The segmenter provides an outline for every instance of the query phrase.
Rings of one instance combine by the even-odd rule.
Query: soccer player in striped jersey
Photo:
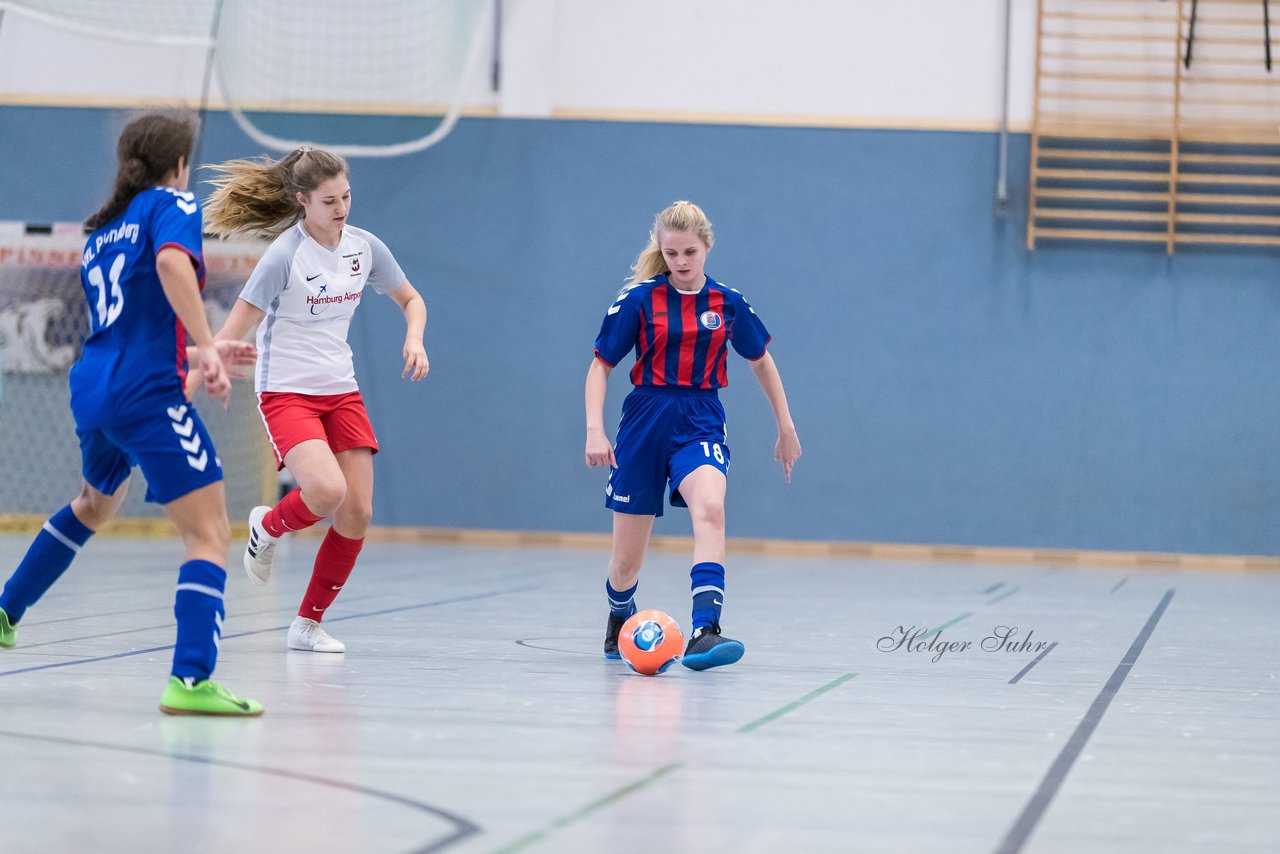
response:
[[[721,636],[720,619],[725,590],[725,498],[730,458],[724,412],[716,391],[727,385],[726,357],[729,345],[749,362],[770,403],[779,429],[775,452],[787,482],[801,450],[777,367],[767,350],[770,334],[740,292],[704,274],[705,259],[714,242],[711,224],[699,206],[679,200],[657,214],[648,244],[636,260],[630,280],[607,311],[597,339],[585,386],[587,433],[585,453],[587,466],[612,466],[605,492],[605,506],[614,511],[612,552],[605,586],[610,608],[604,644],[605,657],[619,658],[617,639],[622,624],[634,612],[638,576],[655,517],[663,515],[664,495],[669,485],[671,505],[689,508],[695,533],[691,577],[693,629],[682,662],[697,671],[736,662],[744,653],[743,643]],[[603,407],[609,373],[633,348],[637,357],[629,377],[635,387],[625,399],[614,448],[604,432]]]
[[[237,696],[212,680],[224,618],[225,561],[230,534],[220,462],[205,426],[184,391],[188,365],[187,336],[195,343],[193,365],[208,396],[225,403],[231,388],[222,352],[235,353],[235,345],[216,346],[200,296],[204,278],[200,205],[187,188],[195,124],[189,120],[148,114],[125,126],[117,143],[119,165],[112,197],[85,224],[92,229],[82,255],[81,278],[89,309],[90,333],[70,376],[71,403],[81,449],[84,484],[80,495],[46,522],[0,595],[0,648],[15,645],[17,622],[63,573],[92,534],[120,510],[133,464],[141,467],[148,485],[146,500],[162,504],[184,541],[187,556],[179,569],[174,608],[178,629],[171,674],[161,700],[160,711],[171,714],[254,716],[262,714],[262,704]]]
[[[322,628],[321,620],[351,575],[372,516],[373,456],[379,448],[356,381],[347,331],[367,285],[396,301],[406,318],[403,375],[414,381],[425,379],[430,367],[423,343],[427,308],[386,246],[371,233],[347,224],[351,198],[348,166],[342,157],[304,146],[277,162],[233,161],[217,167],[223,174],[207,208],[208,226],[213,233],[253,232],[277,235],[254,270],[217,337],[238,340],[256,325],[259,356],[255,377],[260,409],[280,468],[287,467],[298,485],[273,507],[259,506],[251,512],[244,564],[251,581],[261,586],[269,580],[275,544],[286,532],[302,530],[330,515],[334,518],[315,559],[312,576],[286,640],[289,648],[330,653],[345,652],[345,645]]]

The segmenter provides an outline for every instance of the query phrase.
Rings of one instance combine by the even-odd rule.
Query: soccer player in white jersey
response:
[[[287,467],[299,485],[273,507],[260,506],[251,511],[244,564],[251,581],[261,586],[269,580],[275,543],[287,532],[302,530],[331,515],[334,520],[316,556],[312,577],[287,637],[289,648],[322,652],[344,652],[345,646],[322,629],[320,621],[348,579],[360,551],[372,515],[373,455],[379,448],[357,385],[347,337],[350,321],[367,287],[392,298],[405,313],[404,375],[414,382],[425,378],[430,367],[423,343],[426,305],[381,239],[347,223],[352,200],[347,162],[328,152],[303,146],[279,161],[236,160],[212,167],[221,173],[206,210],[206,228],[214,233],[275,235],[216,338],[241,339],[256,325],[259,352],[255,381],[260,409],[280,468]]]

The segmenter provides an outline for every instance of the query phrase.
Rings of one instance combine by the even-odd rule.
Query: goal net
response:
[[[66,30],[123,41],[185,47],[205,47],[209,45],[216,7],[220,0],[0,0],[0,12],[10,11]]]
[[[212,60],[223,104],[244,133],[269,152],[289,152],[304,144],[325,148],[343,156],[396,156],[423,150],[444,138],[457,122],[470,81],[493,45],[494,0],[278,0],[0,0],[0,13],[7,9],[69,30],[131,42],[202,47]],[[188,103],[219,107],[215,91],[183,93]]]
[[[79,447],[70,410],[68,376],[89,328],[79,270],[84,234],[78,223],[38,229],[19,223],[0,223],[0,473],[0,520],[16,524],[46,517],[79,492],[81,482]],[[222,463],[231,519],[244,518],[255,505],[275,502],[276,476],[250,378],[235,381],[227,410],[197,393],[195,404],[215,441]],[[204,299],[213,329],[219,328],[261,254],[264,243],[205,241],[206,277]],[[164,516],[162,508],[144,501],[146,485],[140,471],[135,469],[120,517],[150,520]]]
[[[228,107],[243,131],[265,148],[288,152],[305,143],[317,144],[345,156],[394,156],[424,149],[445,136],[459,117],[467,83],[490,42],[491,0],[425,0],[352,4],[343,0],[225,0],[217,30],[216,67]],[[299,118],[298,113],[345,115],[344,121]]]

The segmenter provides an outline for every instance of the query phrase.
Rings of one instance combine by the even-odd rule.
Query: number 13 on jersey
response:
[[[108,284],[104,279],[101,265],[95,265],[88,270],[87,275],[88,280],[97,290],[95,329],[102,329],[111,325],[119,316],[123,308],[124,298],[119,279],[125,263],[125,254],[117,254],[111,264],[108,274],[110,289],[110,299],[108,303]]]

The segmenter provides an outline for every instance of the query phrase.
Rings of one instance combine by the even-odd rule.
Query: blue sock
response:
[[[702,562],[693,566],[691,570],[691,587],[693,600],[692,621],[694,630],[719,623],[724,595],[724,587],[725,569],[720,563]]]
[[[177,624],[177,639],[174,651],[172,674],[181,678],[198,681],[209,678],[213,671],[216,663],[224,615],[223,598],[226,576],[225,570],[209,561],[193,560],[180,565],[174,609]]]
[[[606,590],[611,614],[615,616],[629,616],[635,612],[634,596],[638,587],[638,583],[627,590],[619,592],[614,589],[608,579],[606,579]]]
[[[83,525],[67,505],[46,521],[11,578],[6,583],[0,597],[0,605],[15,625],[23,616],[27,608],[39,600],[66,570],[80,549],[94,532]]]

